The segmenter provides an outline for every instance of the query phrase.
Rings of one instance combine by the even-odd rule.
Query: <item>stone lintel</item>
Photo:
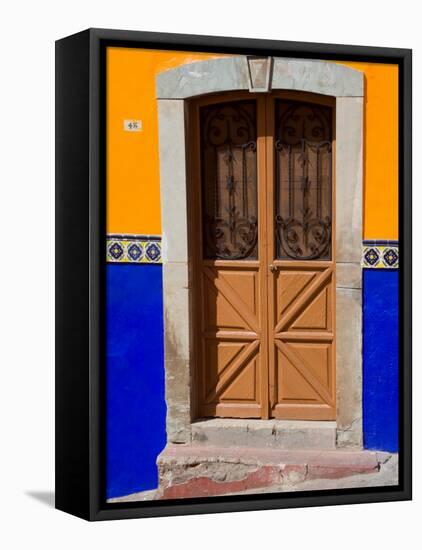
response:
[[[260,73],[257,66],[257,62],[252,66],[253,74],[251,75],[249,65],[245,56],[234,56],[217,58],[185,64],[173,69],[159,73],[156,78],[156,95],[158,99],[186,99],[210,93],[233,91],[245,91],[250,90],[251,80]],[[268,84],[262,85],[269,90],[294,90],[321,94],[336,97],[362,97],[364,93],[364,81],[362,72],[336,63],[318,60],[312,60],[274,57],[272,61],[274,69],[265,73],[265,80],[268,73]]]

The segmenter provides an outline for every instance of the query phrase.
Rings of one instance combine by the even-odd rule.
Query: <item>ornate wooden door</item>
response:
[[[261,95],[235,94],[222,101],[218,97],[197,102],[192,111],[194,144],[191,183],[192,202],[190,230],[194,289],[195,379],[197,416],[208,416],[301,419],[330,419],[335,417],[334,306],[334,275],[332,145],[333,112],[329,100],[321,104],[283,94]]]

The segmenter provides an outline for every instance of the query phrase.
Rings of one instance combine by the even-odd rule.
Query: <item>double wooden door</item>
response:
[[[330,99],[308,94],[273,93],[263,95],[241,94],[204,98],[191,105],[190,222],[189,231],[193,277],[194,393],[197,417],[277,418],[282,419],[335,419],[335,309],[334,176],[333,171],[334,139],[334,107]]]

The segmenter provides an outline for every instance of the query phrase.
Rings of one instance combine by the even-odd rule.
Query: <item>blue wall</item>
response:
[[[398,451],[398,269],[364,269],[363,278],[363,418],[364,444],[365,448],[390,451]]]
[[[165,422],[166,410],[164,394],[164,377],[162,279],[162,265],[109,264],[107,266],[107,419],[107,499],[157,487],[157,477],[156,458],[166,444]],[[398,270],[364,269],[363,278],[363,423],[365,448],[392,451],[398,451]]]
[[[164,375],[162,297],[162,265],[111,264],[107,264],[107,326],[106,413],[106,488],[107,498],[126,495],[138,491],[157,488],[157,477],[156,458],[166,443],[165,423],[166,409],[164,395]]]

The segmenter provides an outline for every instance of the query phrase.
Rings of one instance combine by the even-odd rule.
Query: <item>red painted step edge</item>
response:
[[[279,468],[272,466],[263,466],[245,477],[244,479],[227,482],[218,482],[206,477],[201,477],[193,478],[186,482],[168,487],[164,489],[160,498],[161,499],[188,498],[210,496],[214,496],[270,486],[283,482]]]

